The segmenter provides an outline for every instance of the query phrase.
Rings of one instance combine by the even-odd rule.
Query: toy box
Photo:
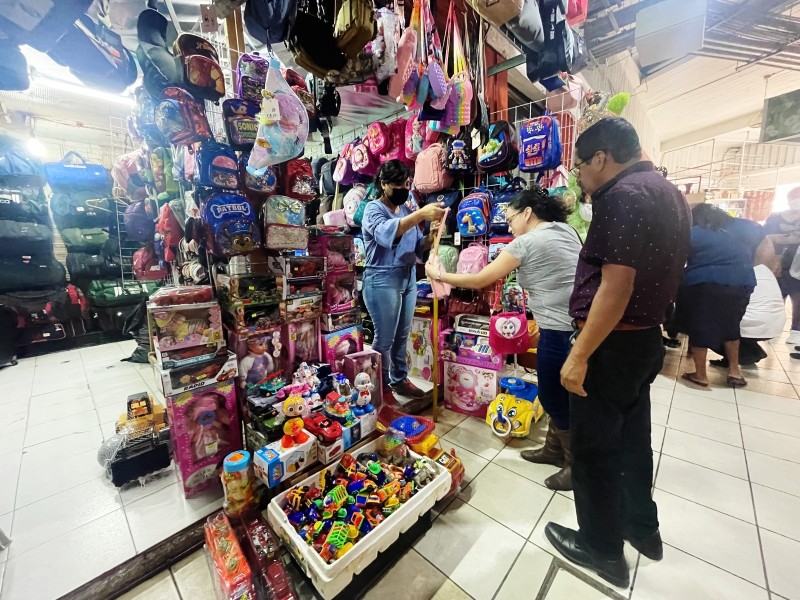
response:
[[[448,361],[444,361],[443,393],[445,406],[452,410],[482,419],[486,419],[487,409],[499,392],[498,382],[499,373],[495,370],[466,365]]]
[[[163,350],[152,355],[160,368],[166,370],[204,363],[219,357],[226,355],[225,343],[223,339],[215,343],[173,350]]]
[[[325,276],[326,270],[325,259],[321,256],[269,256],[267,264],[270,271],[276,275],[280,275],[290,279],[321,278]]]
[[[326,465],[339,459],[345,451],[343,438],[333,442],[325,443],[318,440],[317,443],[317,460],[321,463]]]
[[[316,461],[317,439],[306,432],[308,439],[302,443],[293,446],[289,448],[283,448],[280,440],[256,451],[253,462],[255,475],[269,487],[274,487],[282,481],[298,473]]]
[[[165,396],[175,395],[183,392],[234,379],[238,374],[237,358],[235,354],[229,352],[227,355],[215,356],[211,361],[166,370],[160,369],[156,366],[156,377]]]
[[[360,424],[360,439],[364,439],[377,429],[378,417],[378,411],[376,410],[369,413],[364,414],[358,417]]]
[[[241,334],[235,330],[228,329],[228,342],[231,351],[235,353],[239,360],[239,385],[242,390],[249,392],[255,389],[258,384],[267,377],[284,369],[286,358],[281,328],[277,327],[263,332]]]
[[[370,381],[373,386],[371,393],[372,397],[371,402],[376,408],[380,407],[383,387],[381,357],[380,353],[373,350],[363,350],[365,351],[345,355],[343,362],[343,373],[351,382],[355,382],[356,376],[360,373],[366,373],[369,377]]]
[[[439,347],[441,359],[467,365],[496,370],[502,370],[504,363],[504,356],[493,351],[488,341],[490,318],[486,316],[470,315],[457,315],[454,328],[441,329],[439,333]]]
[[[356,261],[354,237],[349,235],[320,235],[309,240],[308,251],[310,256],[324,257],[326,261],[326,268],[328,273],[336,271],[353,271]]]
[[[340,313],[357,307],[358,303],[358,296],[355,272],[349,271],[335,271],[328,274],[325,280],[325,286],[324,309],[325,313]]]
[[[164,307],[207,303],[213,301],[213,291],[210,285],[205,285],[195,286],[194,285],[177,287],[173,286],[166,286],[158,289],[149,296],[148,303],[148,307]]]
[[[323,356],[322,360],[331,364],[334,372],[343,372],[344,360],[347,355],[363,351],[363,330],[361,325],[357,325],[345,329],[330,333],[323,334],[322,339],[322,347]]]
[[[257,275],[235,276],[218,273],[215,277],[220,303],[224,306],[231,306],[239,304],[247,305],[252,304],[273,304],[279,302],[281,298],[281,294],[276,277],[272,275]]]
[[[293,323],[315,319],[321,316],[323,307],[322,295],[314,295],[306,297],[290,299],[281,302],[280,306],[282,318],[285,323]]]
[[[361,309],[357,307],[346,311],[334,314],[324,314],[321,321],[321,327],[324,332],[332,332],[359,324],[361,323]]]
[[[319,319],[314,320],[284,324],[284,344],[287,349],[287,373],[294,373],[303,362],[310,363],[322,362],[322,354],[320,346],[320,336]]]
[[[255,597],[255,591],[251,569],[236,536],[236,532],[225,514],[221,512],[208,517],[204,527],[206,547],[210,557],[215,586],[217,590],[225,600],[244,600]]]
[[[241,333],[254,333],[270,330],[283,323],[283,318],[279,303],[261,305],[236,303],[230,306],[226,306],[223,311],[223,320],[226,326]]]
[[[225,382],[167,397],[167,409],[172,431],[173,451],[178,471],[186,497],[190,498],[207,489],[219,486],[218,470],[224,458],[228,453],[242,448],[240,425],[238,415],[236,390],[233,382]]]
[[[406,356],[409,375],[423,379],[427,381],[432,381],[433,352],[432,341],[432,319],[420,317],[414,316],[406,347]],[[440,330],[444,324],[443,320],[440,320]]]
[[[320,295],[324,295],[326,291],[325,281],[322,277],[302,278],[289,278],[278,275],[276,279],[280,292],[281,298],[285,300]]]
[[[223,341],[222,330],[222,321],[220,307],[216,301],[196,304],[161,306],[152,304],[148,305],[148,320],[149,328],[155,350],[159,354],[164,351],[174,350],[217,343]]]

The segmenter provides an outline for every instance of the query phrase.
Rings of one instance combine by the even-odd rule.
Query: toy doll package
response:
[[[363,330],[361,325],[357,325],[341,330],[323,335],[323,360],[331,365],[334,372],[343,372],[344,369],[345,357],[350,354],[363,351]]]
[[[218,303],[213,302],[199,304],[162,307],[149,307],[148,313],[151,335],[157,352],[168,350],[173,350],[216,343],[222,341],[222,332],[220,308]]]
[[[446,407],[460,413],[485,419],[488,406],[495,398],[499,392],[498,383],[498,371],[444,361],[444,403]]]
[[[167,411],[172,430],[173,451],[178,471],[186,497],[191,498],[206,490],[220,485],[219,469],[226,455],[242,448],[241,434],[239,425],[236,390],[233,382],[226,382],[215,385],[167,397]]]
[[[255,389],[257,385],[271,375],[284,369],[285,356],[283,339],[280,326],[269,331],[243,335],[230,331],[228,336],[231,350],[236,353],[239,360],[239,387],[247,392]]]
[[[331,272],[326,278],[326,293],[324,307],[326,313],[340,313],[355,308],[358,303],[358,293],[356,287],[356,280],[355,273],[351,271]]]
[[[301,363],[316,363],[321,362],[320,339],[320,327],[318,318],[308,321],[289,323],[284,326],[286,339],[288,371],[293,373],[299,368]]]
[[[381,389],[383,390],[382,379],[381,354],[373,350],[366,350],[364,351],[346,355],[343,362],[345,376],[351,381],[355,382],[358,374],[365,374],[369,377],[369,381],[374,387],[372,391],[372,404],[379,408],[380,404]]]

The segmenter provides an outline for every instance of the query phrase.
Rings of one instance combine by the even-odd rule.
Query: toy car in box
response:
[[[226,306],[223,313],[223,319],[226,326],[242,334],[249,334],[271,330],[283,322],[279,303],[261,305],[236,303],[230,306]]]
[[[321,325],[322,331],[327,333],[361,324],[361,309],[357,307],[346,311],[334,314],[324,314],[321,320]]]
[[[253,460],[254,474],[269,487],[274,487],[282,481],[305,469],[316,461],[317,439],[306,432],[307,440],[288,448],[283,448],[280,440],[256,451]]]
[[[268,304],[280,302],[281,292],[275,275],[258,275],[234,276],[218,273],[215,278],[221,304],[225,306],[234,305],[240,303],[245,305],[254,304]]]
[[[277,285],[281,293],[281,299],[291,299],[300,298],[324,294],[326,289],[323,277],[300,278],[290,278],[282,276],[276,276]]]
[[[184,286],[178,287],[170,286],[162,287],[149,296],[148,307],[162,307],[208,303],[213,300],[213,291],[210,285],[203,285],[199,286]]]
[[[322,314],[323,304],[322,294],[318,294],[312,296],[290,299],[281,302],[281,314],[285,323],[294,323],[318,318]]]
[[[210,361],[220,357],[226,356],[225,342],[221,340],[217,342],[201,346],[197,346],[172,350],[163,350],[152,355],[160,368],[165,370],[181,368],[187,366]]]
[[[265,398],[249,397],[244,404],[246,413],[245,418],[253,428],[262,434],[268,442],[272,442],[280,440],[283,435],[283,425],[285,418],[278,409]]]
[[[167,396],[233,379],[238,375],[238,362],[235,355],[229,352],[225,355],[216,356],[209,361],[167,370],[157,369],[157,378],[161,383],[163,394]]]
[[[315,412],[303,417],[304,428],[310,433],[318,438],[318,440],[324,443],[331,443],[341,439],[342,435],[342,427],[340,423],[333,419],[328,418],[326,415],[320,412]]]
[[[148,306],[148,324],[154,347],[157,353],[165,351],[206,345],[214,343],[222,342],[222,319],[219,305],[216,301],[196,304],[164,306],[156,305],[151,302]]]
[[[256,598],[267,598],[271,600],[297,600],[297,593],[281,559],[281,545],[277,536],[264,521],[260,514],[242,520],[242,546],[249,563],[254,571],[257,594]]]
[[[268,267],[270,271],[276,275],[280,275],[290,279],[317,278],[325,277],[326,269],[325,258],[317,256],[268,256]]]

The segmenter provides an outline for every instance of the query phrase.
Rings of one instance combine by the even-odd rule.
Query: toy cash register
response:
[[[463,314],[456,316],[454,328],[440,331],[440,349],[441,357],[445,360],[462,364],[498,370],[502,368],[502,355],[494,352],[489,345],[489,332],[490,318],[487,316]]]

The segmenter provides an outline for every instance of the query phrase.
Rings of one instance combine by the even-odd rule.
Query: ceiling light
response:
[[[40,75],[34,71],[32,74],[34,81],[50,89],[58,90],[93,99],[122,105],[131,107],[135,104],[133,98],[129,96],[121,96],[93,89],[80,85],[73,84],[65,81]]]
[[[35,157],[40,158],[44,156],[46,152],[46,149],[43,143],[35,137],[31,137],[26,144],[26,148],[29,153]]]

